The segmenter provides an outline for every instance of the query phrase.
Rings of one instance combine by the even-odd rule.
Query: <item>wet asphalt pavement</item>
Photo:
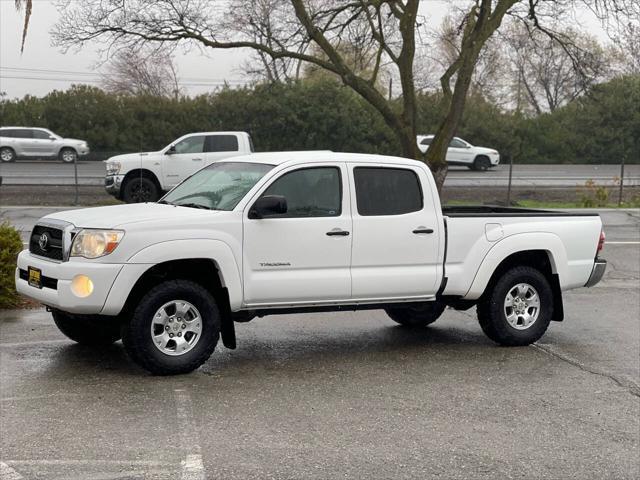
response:
[[[277,478],[416,478],[479,479],[523,478],[628,479],[640,477],[640,212],[608,212],[604,217],[609,241],[603,256],[610,261],[605,280],[595,287],[565,293],[566,321],[553,325],[537,345],[521,348],[500,348],[484,337],[475,318],[475,308],[466,312],[447,311],[434,325],[418,333],[397,327],[382,311],[268,317],[237,325],[238,349],[232,352],[221,346],[201,369],[186,377],[152,377],[129,362],[120,343],[100,350],[75,345],[59,333],[44,310],[0,313],[0,480],[65,478],[86,480],[156,478],[212,479]]]

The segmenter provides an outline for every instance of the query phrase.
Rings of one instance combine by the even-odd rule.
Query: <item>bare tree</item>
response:
[[[52,31],[55,44],[63,48],[74,47],[99,38],[110,44],[134,48],[150,43],[196,45],[216,49],[248,48],[270,61],[289,61],[314,65],[336,75],[375,108],[396,135],[403,155],[410,158],[421,158],[416,142],[417,105],[414,61],[425,27],[419,16],[420,0],[273,0],[271,7],[276,14],[270,17],[268,25],[238,14],[243,5],[251,9],[257,0],[235,0],[215,2],[204,0],[128,0],[86,0],[82,2],[64,2],[59,21]],[[470,0],[459,30],[459,50],[440,78],[446,109],[446,114],[428,151],[426,160],[434,173],[438,186],[443,184],[446,173],[446,151],[460,121],[476,64],[483,46],[498,28],[506,14],[521,14],[529,17],[536,28],[542,29],[542,6],[553,3],[571,6],[580,0],[562,0],[544,2],[537,0]],[[372,67],[360,72],[344,57],[344,44],[356,44],[370,45],[375,54]],[[401,97],[397,100],[390,99],[375,87],[384,65],[398,80]],[[635,0],[581,0],[608,8],[610,3],[621,4]]]
[[[180,94],[180,88],[177,73],[177,69],[173,61],[171,54],[157,49],[149,50],[139,50],[121,49],[107,62],[105,72],[101,74],[101,82],[104,89],[110,92],[124,94],[136,95],[140,94],[171,97],[177,98]]]
[[[572,28],[557,29],[555,36],[549,36],[539,30],[530,30],[520,24],[513,24],[502,37],[508,53],[505,59],[510,71],[512,89],[517,95],[517,108],[522,109],[522,100],[526,100],[529,106],[538,114],[548,111],[553,111],[578,97],[587,91],[590,86],[604,78],[608,70],[608,62],[604,50],[594,37],[577,31]]]

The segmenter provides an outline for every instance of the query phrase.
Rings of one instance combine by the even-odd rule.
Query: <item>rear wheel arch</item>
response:
[[[482,294],[481,298],[486,297],[504,274],[515,267],[528,267],[533,268],[541,272],[550,284],[553,294],[553,301],[554,305],[552,317],[553,321],[562,321],[564,317],[562,294],[554,256],[550,250],[525,250],[516,252],[509,255],[501,261],[491,276]]]

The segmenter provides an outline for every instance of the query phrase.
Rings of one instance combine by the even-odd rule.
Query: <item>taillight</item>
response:
[[[606,236],[605,237],[605,232],[602,230],[601,229],[597,250],[598,253],[602,251],[604,247]]]

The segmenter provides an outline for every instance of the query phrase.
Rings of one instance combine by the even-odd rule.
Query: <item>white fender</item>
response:
[[[230,247],[225,243],[219,240],[205,239],[182,239],[156,243],[141,250],[132,256],[124,266],[117,278],[101,313],[112,315],[119,313],[138,279],[149,269],[158,264],[170,261],[199,258],[213,260],[218,270],[222,286],[227,288],[231,310],[236,311],[240,309],[242,302],[242,286],[240,272]]]
[[[559,277],[561,288],[566,285],[569,276],[567,270],[568,261],[566,251],[560,237],[552,233],[538,232],[524,233],[511,235],[497,242],[489,251],[483,260],[464,299],[477,299],[482,295],[491,277],[501,262],[511,255],[520,252],[534,250],[541,250],[547,252],[553,273],[557,273]]]

